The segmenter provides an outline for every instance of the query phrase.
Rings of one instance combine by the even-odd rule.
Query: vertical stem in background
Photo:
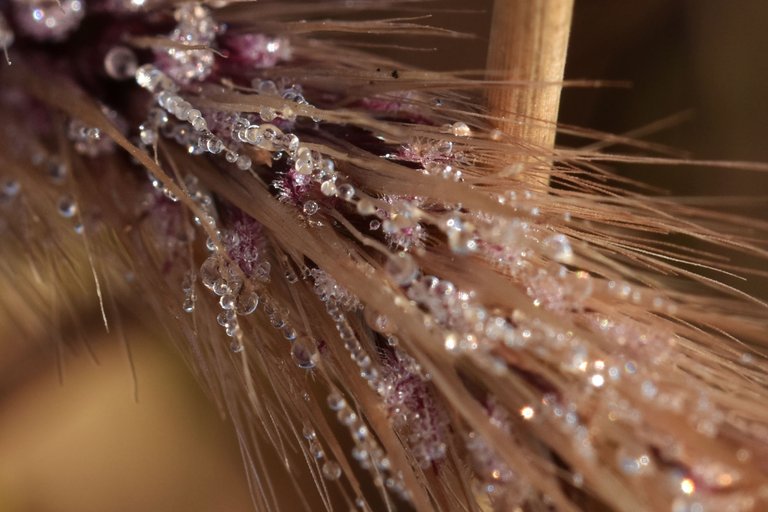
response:
[[[495,0],[491,27],[487,66],[488,80],[506,80],[518,82],[531,82],[531,85],[514,85],[507,87],[492,88],[488,94],[489,113],[498,119],[495,126],[514,142],[532,148],[532,153],[540,158],[510,159],[512,163],[519,162],[525,164],[530,181],[545,186],[548,181],[546,169],[552,163],[550,158],[541,159],[540,155],[549,155],[554,148],[558,111],[568,43],[574,0]]]

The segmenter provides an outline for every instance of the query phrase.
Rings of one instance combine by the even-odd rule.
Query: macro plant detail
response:
[[[762,510],[767,499],[766,305],[713,276],[758,273],[729,264],[721,251],[742,252],[765,260],[765,223],[750,219],[751,232],[739,228],[743,219],[694,202],[654,194],[607,169],[609,164],[629,162],[651,164],[672,159],[616,154],[602,138],[581,149],[553,145],[564,56],[553,65],[560,78],[532,74],[521,82],[505,72],[521,58],[492,52],[487,76],[416,69],[381,55],[374,44],[355,44],[355,37],[464,37],[430,25],[424,15],[440,5],[422,0],[350,1],[164,2],[160,0],[0,0],[0,41],[9,59],[0,72],[1,131],[9,143],[0,151],[3,277],[17,288],[4,308],[15,313],[22,334],[59,330],[77,288],[97,295],[104,329],[121,332],[120,296],[137,294],[177,342],[204,387],[235,426],[257,511],[286,508],[273,483],[286,478],[296,491],[291,510],[597,510],[697,512]],[[561,6],[545,34],[567,41],[568,2],[550,2]],[[522,19],[510,36],[516,49],[534,21]],[[509,33],[494,25],[491,42],[504,41]],[[535,104],[547,111],[519,112],[516,107]],[[763,164],[724,164],[763,171]],[[503,0],[493,16],[506,16]]]

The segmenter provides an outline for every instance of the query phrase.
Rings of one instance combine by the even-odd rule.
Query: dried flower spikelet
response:
[[[78,289],[93,290],[107,327],[119,302],[163,319],[209,391],[236,426],[259,510],[334,509],[354,503],[359,510],[763,510],[768,415],[761,401],[767,381],[764,305],[711,278],[709,271],[736,272],[717,251],[741,251],[765,260],[760,222],[748,236],[737,228],[742,219],[671,198],[636,192],[601,164],[659,163],[654,154],[626,156],[589,147],[564,151],[527,143],[496,127],[500,118],[480,103],[503,83],[425,71],[394,63],[361,36],[460,36],[413,19],[411,2],[283,2],[209,3],[130,0],[45,2],[13,0],[14,25],[0,15],[0,46],[23,58],[0,73],[0,129],[10,143],[0,154],[0,246],[5,280],[31,287],[34,302],[1,300],[28,330],[67,300],[38,287],[61,278],[49,261],[66,261]],[[301,493],[289,503],[271,492],[272,480],[285,479]],[[681,247],[680,239],[691,239],[707,249]],[[33,264],[19,264],[22,247]],[[759,164],[730,165],[765,170]]]
[[[446,441],[448,422],[442,405],[438,403],[424,376],[420,374],[417,363],[411,358],[396,348],[385,360],[382,382],[378,390],[383,400],[389,418],[393,425],[410,446],[415,459],[425,469],[442,462],[446,455],[447,449]]]

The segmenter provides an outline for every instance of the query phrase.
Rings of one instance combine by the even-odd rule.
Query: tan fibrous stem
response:
[[[548,176],[544,168],[549,165],[556,134],[556,125],[565,66],[573,7],[573,0],[496,0],[494,5],[487,62],[487,79],[495,81],[500,80],[528,84],[496,88],[491,88],[488,93],[488,108],[497,129],[504,135],[520,145],[523,150],[515,158],[510,157],[510,165],[523,164],[531,181],[546,184]],[[534,155],[531,159],[520,158],[527,153]]]

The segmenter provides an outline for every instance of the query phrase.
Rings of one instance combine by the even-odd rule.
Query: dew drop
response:
[[[227,293],[227,294],[222,295],[219,302],[222,309],[227,310],[231,310],[235,308],[235,298],[231,294]]]
[[[373,330],[380,333],[385,334],[392,333],[394,326],[387,316],[385,316],[368,307],[364,311],[364,317],[369,327]]]
[[[357,420],[357,414],[352,410],[348,408],[343,408],[337,412],[337,416],[341,423],[346,426],[350,426],[354,424]]]
[[[319,460],[323,458],[325,454],[324,453],[321,445],[316,441],[311,441],[309,448],[310,452],[315,459]]]
[[[67,175],[67,166],[62,163],[58,162],[50,162],[47,168],[47,174],[49,178],[53,183],[58,184],[63,182]]]
[[[617,464],[623,473],[632,476],[636,476],[646,474],[652,470],[652,461],[648,454],[622,446],[617,453]]]
[[[453,135],[461,137],[468,137],[472,134],[471,130],[467,124],[463,122],[456,122],[451,126],[451,130]]]
[[[221,296],[225,295],[229,290],[227,283],[221,277],[215,280],[211,289],[216,295]]]
[[[369,198],[363,197],[357,203],[356,208],[358,212],[362,215],[370,215],[375,213],[375,206],[373,202]]]
[[[593,291],[593,284],[592,279],[589,273],[584,271],[577,271],[575,277],[570,284],[572,294],[577,301],[583,301],[590,297]]]
[[[211,137],[206,143],[206,147],[207,151],[213,154],[219,154],[223,149],[223,144],[222,140],[216,137]]]
[[[316,440],[317,436],[315,430],[309,424],[305,424],[303,427],[302,434],[304,438],[310,441]]]
[[[345,405],[345,401],[338,393],[332,392],[334,393],[329,394],[327,398],[327,402],[330,409],[334,411],[338,411],[342,409]]]
[[[547,255],[556,261],[563,263],[569,263],[572,261],[574,253],[569,240],[564,234],[556,234],[545,239],[543,244]]]
[[[259,302],[259,297],[256,292],[248,292],[240,294],[237,300],[236,306],[236,310],[237,314],[244,316],[250,315],[257,309]]]
[[[408,286],[414,281],[418,273],[418,268],[412,257],[406,253],[401,252],[394,255],[390,256],[385,266],[386,270],[392,278],[395,283],[401,286]]]
[[[183,303],[182,305],[183,311],[187,313],[191,313],[194,312],[195,306],[195,301],[190,298],[186,298]]]
[[[321,185],[321,192],[326,196],[334,196],[337,192],[337,188],[334,180],[330,179],[329,180],[323,181]]]
[[[333,461],[326,461],[322,467],[322,471],[325,479],[332,481],[337,480],[341,475],[341,468],[337,462]]]
[[[216,320],[217,318],[217,323],[223,327],[229,326],[230,320],[227,315],[226,312],[221,312],[217,315]]]
[[[353,186],[349,184],[342,184],[337,187],[337,196],[344,200],[350,201],[354,198],[355,190]]]
[[[12,179],[6,181],[3,185],[3,191],[8,197],[12,197],[16,196],[19,192],[21,187],[18,181]]]
[[[283,338],[284,337],[288,342],[292,342],[296,339],[297,335],[296,331],[292,327],[286,326],[282,329]]]
[[[135,54],[128,48],[124,46],[115,46],[108,51],[104,60],[104,67],[108,76],[116,80],[126,80],[131,78],[135,75],[137,67],[137,60]]]
[[[319,209],[319,206],[317,202],[313,200],[309,200],[304,203],[302,208],[304,215],[311,216],[317,213]]]
[[[215,282],[220,277],[219,268],[219,263],[216,257],[212,256],[205,260],[205,261],[201,267],[200,272],[202,282],[207,288],[212,289]]]
[[[76,214],[77,210],[77,206],[74,200],[69,196],[64,196],[59,199],[58,206],[58,210],[60,215],[65,218],[71,218]]]
[[[141,143],[145,145],[150,146],[154,145],[157,140],[157,131],[152,127],[143,124],[139,126],[139,136]]]
[[[252,163],[252,160],[246,155],[240,155],[235,162],[237,166],[240,170],[247,170],[251,167]]]
[[[298,367],[305,369],[310,369],[314,368],[319,360],[319,355],[315,341],[311,337],[303,336],[294,342],[291,349],[291,355]]]
[[[162,78],[161,73],[149,64],[147,64],[140,67],[136,70],[135,77],[137,83],[142,87],[154,91],[159,84]]]

